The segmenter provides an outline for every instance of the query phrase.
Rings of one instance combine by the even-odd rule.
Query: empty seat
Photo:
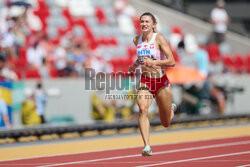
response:
[[[98,7],[95,9],[95,15],[97,19],[99,24],[106,24],[107,23],[107,19],[103,9],[104,8]]]
[[[133,16],[135,17],[132,17],[133,24],[137,34],[140,34],[141,32],[140,26],[139,17],[137,16]]]
[[[16,64],[16,67],[21,68],[26,68],[27,66],[26,52],[26,48],[22,47],[24,48],[19,48],[19,52],[18,59],[15,64]]]
[[[34,68],[30,68],[32,69],[27,69],[25,72],[25,74],[26,78],[33,79],[40,79],[41,77],[39,72],[38,69]]]
[[[94,14],[94,9],[90,1],[91,0],[71,0],[68,2],[69,10],[72,16],[78,17],[83,16],[93,16]]]
[[[222,61],[223,59],[223,63],[227,70],[232,71],[230,72],[234,72],[235,69],[234,68],[235,64],[234,66],[234,63],[232,55],[227,55],[223,56],[223,57]]]
[[[67,8],[63,8],[65,9],[62,9],[62,14],[66,19],[68,23],[69,24],[67,25],[72,27],[74,23],[73,22],[73,18],[70,13],[68,9]]]
[[[245,63],[246,67],[246,70],[249,74],[250,72],[250,54],[247,54],[246,57],[246,65]]]
[[[235,55],[234,56],[234,60],[235,64],[234,62],[234,67],[237,73],[238,72],[244,72],[246,69],[245,63],[244,59],[242,55],[237,54]]]
[[[212,62],[218,62],[221,58],[219,47],[217,44],[213,43],[209,44],[207,47],[207,51],[209,56],[209,60]]]

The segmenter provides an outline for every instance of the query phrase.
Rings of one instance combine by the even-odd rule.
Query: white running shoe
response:
[[[177,109],[177,105],[174,103],[172,103],[172,109],[174,113]]]
[[[144,146],[146,147],[142,150],[142,156],[152,156],[152,152],[150,146],[146,145],[148,146]]]

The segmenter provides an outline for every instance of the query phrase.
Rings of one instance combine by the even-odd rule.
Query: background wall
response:
[[[44,80],[43,84],[46,90],[57,88],[61,92],[59,96],[49,97],[46,109],[46,118],[49,120],[56,117],[57,118],[62,117],[69,116],[73,118],[75,123],[80,124],[86,124],[95,123],[91,117],[91,91],[84,91],[85,85],[84,79],[58,79],[56,80]],[[230,95],[228,101],[227,100],[226,114],[233,114],[250,113],[250,84],[250,75],[242,75],[238,76],[229,74],[231,75],[215,76],[215,80],[219,85],[223,85],[229,88],[236,87],[240,87],[244,89],[244,92],[239,92]],[[180,102],[181,91],[178,85],[173,85],[173,99]],[[37,81],[33,80],[25,80],[25,86],[31,88],[35,88]],[[20,124],[20,112],[14,112],[15,124]],[[118,92],[115,93],[119,94]]]
[[[46,118],[49,120],[53,119],[51,118],[67,117],[69,116],[73,118],[75,123],[88,124],[93,122],[90,113],[91,115],[91,100],[90,96],[91,92],[90,91],[86,91],[84,90],[85,86],[84,83],[85,85],[84,79],[58,79],[54,80],[45,80],[43,81],[44,89],[46,90],[53,89],[55,88],[60,90],[60,95],[58,96],[52,97],[48,97],[48,102],[46,108]],[[37,81],[33,80],[29,81],[25,81],[25,83],[26,87],[35,88]]]

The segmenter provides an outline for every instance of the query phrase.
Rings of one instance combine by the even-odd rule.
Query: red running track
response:
[[[246,137],[242,137],[222,139],[192,142],[160,145],[152,146],[153,156],[149,157],[142,157],[140,153],[142,148],[134,148],[110,150],[66,155],[35,158],[6,161],[0,161],[0,167],[16,166],[21,167],[53,167],[57,166],[64,167],[149,167],[153,166],[182,167],[212,167],[210,166],[219,167],[250,167],[250,136]]]

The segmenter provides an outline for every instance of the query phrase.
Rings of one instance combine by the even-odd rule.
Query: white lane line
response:
[[[170,153],[180,152],[196,150],[207,149],[212,148],[223,147],[239,145],[250,144],[250,141],[248,140],[249,141],[232,142],[220,144],[216,144],[212,145],[203,146],[188,148],[178,149],[166,151],[156,152],[153,153],[153,155],[156,155]],[[40,167],[50,167],[55,166],[68,165],[82,163],[95,162],[99,161],[112,160],[126,158],[137,157],[142,155],[140,154],[136,154],[132,155],[120,156],[104,158],[88,160],[80,161],[69,162],[61,163],[57,163],[49,165],[41,166],[37,166]]]
[[[127,162],[123,161],[118,161],[120,162],[100,162],[90,163],[93,164],[142,164],[153,163],[157,162],[158,163],[162,163],[166,161],[141,161],[131,162],[125,161]],[[18,166],[34,166],[32,167],[39,165],[50,165],[50,163],[25,163],[21,164],[23,163],[16,164],[18,163],[13,163],[9,164],[7,163],[3,163],[5,164],[0,164],[0,167],[15,166],[13,167]]]
[[[138,166],[135,167],[149,167],[162,165],[171,164],[183,162],[193,161],[198,160],[207,159],[214,158],[223,157],[230,156],[239,155],[246,154],[250,154],[250,151],[245,151],[247,152],[239,152],[235,153],[225,154],[210,156],[202,157],[187,159],[175,161],[171,161],[162,163],[153,164]]]
[[[16,167],[14,166],[30,166],[41,165],[45,165],[50,163],[25,163],[21,164],[23,163],[17,163],[19,164],[15,163],[7,164],[9,163],[2,163],[4,164],[0,164],[0,167],[12,166]]]
[[[245,164],[247,165],[235,166],[238,167],[250,167],[250,164]]]
[[[49,155],[35,156],[31,157],[19,158],[4,160],[0,160],[0,164],[2,162],[6,162],[22,160],[27,160],[41,158],[54,157],[70,155],[75,155],[93,153],[98,153],[108,151],[122,150],[127,149],[132,149],[141,148],[141,146],[132,146],[128,147],[125,147],[115,148],[103,150],[98,150],[88,151],[72,153],[65,153],[53,155]],[[197,142],[213,141],[217,140],[232,139],[238,139],[243,137],[239,136],[237,137],[229,137],[222,139],[224,138],[216,139],[206,139],[196,140],[184,142],[175,142],[163,144],[157,144],[153,146],[162,146],[176,144],[187,144]],[[247,136],[247,138],[250,137],[250,136]]]

